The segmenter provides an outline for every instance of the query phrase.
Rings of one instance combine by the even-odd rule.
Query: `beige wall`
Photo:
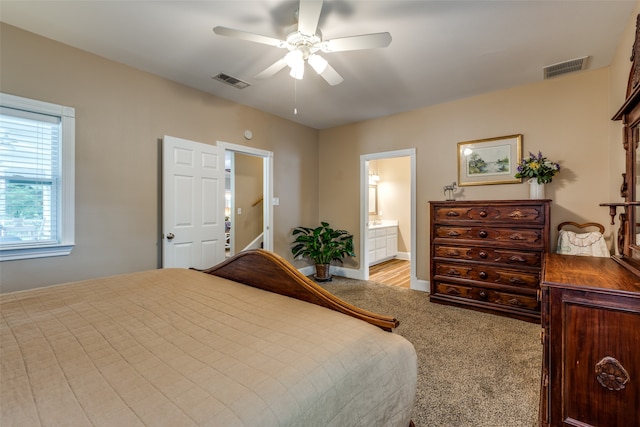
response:
[[[408,253],[411,251],[411,208],[411,194],[410,190],[411,180],[410,168],[411,166],[409,157],[399,157],[369,161],[371,171],[372,166],[381,179],[378,185],[378,209],[380,213],[377,219],[386,220],[394,220],[398,221],[398,251]]]
[[[235,202],[233,215],[232,230],[232,235],[234,239],[234,252],[239,252],[249,245],[254,239],[260,235],[263,231],[263,158],[261,157],[239,153],[235,153],[233,171],[235,178]],[[241,214],[238,214],[238,209],[241,209]]]
[[[164,134],[212,144],[219,140],[274,152],[274,194],[280,198],[280,205],[274,208],[274,249],[289,259],[290,231],[294,226],[318,222],[318,196],[317,131],[265,113],[227,101],[6,25],[0,26],[0,88],[3,92],[69,106],[76,108],[76,246],[70,256],[4,262],[0,264],[2,292],[159,267],[160,251],[159,140]],[[254,137],[249,143],[242,136],[245,129],[252,129]],[[204,70],[203,78],[210,79]]]
[[[597,205],[608,199],[609,185],[609,110],[608,69],[600,69],[559,77],[554,79],[396,115],[321,131],[320,140],[320,217],[355,233],[355,246],[359,248],[359,155],[416,147],[417,189],[417,277],[423,280],[429,280],[429,234],[428,201],[443,200],[442,186],[457,180],[457,142],[522,133],[524,152],[540,150],[551,159],[561,163],[563,170],[548,187],[546,196],[553,199],[552,226],[567,219],[607,222],[607,211]],[[464,187],[457,197],[464,199],[515,199],[528,198],[528,184],[517,184]]]

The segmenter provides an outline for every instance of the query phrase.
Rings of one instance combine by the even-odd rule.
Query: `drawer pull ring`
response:
[[[488,275],[489,274],[484,271],[482,271],[479,273],[479,277],[482,279],[487,279]]]
[[[624,389],[626,384],[629,382],[630,378],[628,373],[619,361],[612,357],[606,356],[595,365],[596,377],[601,386],[609,390],[618,391]]]
[[[457,217],[461,215],[457,212],[453,211],[448,211],[446,215],[449,217]]]
[[[454,237],[459,236],[460,234],[460,233],[453,230],[452,230],[448,232],[448,235]]]
[[[478,235],[482,238],[486,238],[488,236],[488,232],[483,230],[478,233]]]
[[[515,262],[525,262],[526,260],[526,259],[520,256],[511,256],[509,259],[510,261]]]

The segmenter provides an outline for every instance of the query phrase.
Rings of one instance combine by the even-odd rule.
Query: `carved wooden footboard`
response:
[[[399,321],[392,317],[371,312],[352,305],[336,297],[302,274],[286,260],[277,254],[261,249],[241,252],[216,266],[201,271],[205,273],[242,283],[254,287],[294,298],[328,308],[365,321],[386,331],[390,331],[399,325]]]

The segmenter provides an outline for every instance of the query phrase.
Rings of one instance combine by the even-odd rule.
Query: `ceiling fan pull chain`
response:
[[[294,105],[293,114],[296,115],[297,115],[297,79],[293,79],[294,81]]]

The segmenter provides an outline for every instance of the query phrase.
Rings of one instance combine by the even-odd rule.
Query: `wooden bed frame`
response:
[[[260,249],[241,252],[219,264],[208,269],[198,271],[238,282],[250,286],[298,299],[331,309],[365,321],[387,331],[391,331],[399,325],[399,321],[392,317],[371,312],[352,305],[336,297],[302,274],[286,260],[277,254]]]

